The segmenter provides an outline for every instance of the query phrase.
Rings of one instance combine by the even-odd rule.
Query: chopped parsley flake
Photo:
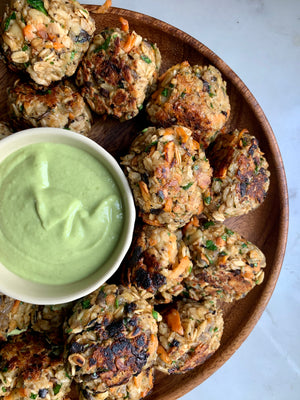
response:
[[[111,35],[109,35],[106,39],[103,44],[97,47],[94,51],[94,53],[97,53],[101,51],[102,50],[107,50],[109,46],[111,38]]]
[[[207,206],[208,205],[211,203],[211,198],[212,197],[208,196],[204,198],[204,202]]]
[[[90,306],[90,301],[88,298],[87,300],[83,300],[82,299],[81,304],[83,308],[83,309],[87,309],[90,308],[91,304]]]
[[[153,142],[146,146],[144,151],[147,152],[151,147],[156,145],[158,142],[159,141],[153,141]]]
[[[14,11],[6,20],[5,22],[4,29],[6,31],[8,30],[11,20],[16,20],[16,14]]]
[[[161,93],[162,96],[167,97],[168,97],[168,89],[166,88],[164,88]]]
[[[206,243],[206,248],[209,250],[214,251],[218,249],[217,247],[212,240],[207,240]]]
[[[182,187],[183,190],[188,190],[193,184],[193,182],[188,183],[187,185],[183,186]]]
[[[204,229],[208,229],[210,226],[214,226],[216,224],[212,221],[205,221],[207,222],[203,223],[203,227]]]
[[[148,64],[150,64],[152,62],[150,58],[147,56],[143,54],[142,53],[141,58],[142,60]]]
[[[27,2],[31,7],[40,11],[46,15],[48,15],[48,14],[44,6],[44,2],[41,0],[27,0]]]
[[[53,388],[54,395],[58,394],[60,390],[62,385],[60,384],[56,384]]]
[[[152,314],[154,319],[158,320],[158,312],[154,310],[153,309]]]

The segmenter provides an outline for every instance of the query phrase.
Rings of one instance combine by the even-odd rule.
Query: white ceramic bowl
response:
[[[0,292],[19,300],[30,303],[37,304],[58,304],[68,302],[79,298],[95,290],[102,284],[108,280],[118,268],[120,264],[131,244],[135,220],[135,207],[131,191],[126,178],[116,160],[105,150],[94,141],[82,135],[62,129],[54,128],[33,128],[16,133],[0,141],[0,163],[9,155],[23,147],[32,144],[44,142],[57,143],[69,145],[85,150],[101,162],[108,170],[118,185],[122,199],[124,214],[124,222],[120,238],[115,248],[106,261],[98,270],[86,278],[74,283],[62,285],[40,284],[22,278],[9,271],[5,266],[0,263]]]

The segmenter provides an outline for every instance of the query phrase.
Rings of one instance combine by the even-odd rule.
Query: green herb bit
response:
[[[224,234],[220,237],[225,241],[227,241],[227,235]]]
[[[219,256],[223,256],[221,257],[226,256],[228,255],[227,252],[223,251],[222,250],[219,254]]]
[[[209,95],[211,98],[216,96],[216,94],[211,92],[209,92]]]
[[[174,84],[170,83],[169,82],[169,87],[172,88],[174,88]]]
[[[6,20],[5,22],[4,29],[6,31],[8,30],[11,20],[16,20],[16,14],[14,11]]]
[[[234,235],[234,232],[231,230],[227,228],[226,227],[225,232],[230,236]]]
[[[181,98],[184,98],[186,95],[186,91],[184,90],[180,95]]]
[[[7,388],[3,386],[2,389],[3,392],[6,392],[7,390]]]
[[[60,384],[56,384],[53,388],[54,395],[58,394],[60,390],[62,385]]]
[[[150,58],[147,56],[143,54],[140,56],[142,60],[148,64],[150,64],[152,62]]]
[[[7,366],[3,368],[2,371],[3,372],[7,372],[8,371],[8,367]]]
[[[119,308],[119,301],[117,297],[116,298],[115,303],[115,307],[118,308]]]
[[[191,273],[193,268],[192,265],[189,267],[188,273],[189,272],[190,275]]]
[[[162,96],[167,97],[168,97],[169,92],[167,88],[164,88],[161,93]]]
[[[243,248],[247,248],[248,247],[246,243],[242,243],[241,247]]]
[[[208,229],[210,226],[214,226],[216,224],[212,221],[205,221],[207,222],[203,223],[203,227],[204,229]]]
[[[103,44],[97,47],[94,51],[94,53],[97,53],[101,51],[102,50],[107,50],[109,46],[111,38],[111,35],[109,35],[106,39]]]
[[[35,400],[37,396],[37,394],[31,393],[30,396],[31,399]]]
[[[158,320],[158,312],[154,310],[153,309],[152,314],[154,319]]]
[[[193,184],[193,182],[188,183],[187,185],[183,186],[182,187],[183,190],[188,190]]]
[[[69,379],[71,379],[71,376],[67,373],[69,372],[65,372],[65,376]]]
[[[78,52],[74,50],[71,52],[71,56],[70,59],[73,60],[74,60],[75,54]]]
[[[212,197],[208,196],[204,198],[204,202],[207,206],[208,205],[211,203],[211,198]]]
[[[153,146],[157,145],[158,141],[155,141],[146,146],[144,151],[146,152],[150,150],[149,149]]]
[[[218,327],[215,327],[214,330],[214,332],[217,332],[218,331]]]
[[[90,308],[91,304],[90,306],[90,300],[88,299],[84,300],[81,301],[82,308],[83,306],[83,309],[87,309]]]
[[[46,15],[48,15],[48,13],[45,8],[44,6],[44,2],[41,0],[27,0],[27,2],[32,8],[36,9]]]
[[[28,49],[28,45],[26,44],[22,47],[22,51],[27,51]]]
[[[199,170],[199,165],[194,165],[193,168],[195,170]]]
[[[210,103],[210,107],[213,108],[214,108],[212,103]]]
[[[207,240],[206,243],[206,248],[209,250],[214,251],[218,249],[218,248],[214,243],[212,240]]]
[[[52,65],[54,65],[54,62],[52,61],[49,63]]]
[[[213,178],[213,180],[218,182],[222,182],[222,179],[220,178]]]
[[[138,109],[140,112],[143,108],[143,105],[142,103],[139,107],[138,105]]]

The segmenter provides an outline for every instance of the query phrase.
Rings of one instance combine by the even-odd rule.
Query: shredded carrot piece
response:
[[[181,323],[180,316],[179,312],[175,309],[171,309],[169,313],[166,316],[166,321],[169,328],[174,332],[178,333],[179,335],[183,335],[184,333],[184,331]]]
[[[169,276],[172,279],[178,279],[182,273],[183,273],[188,269],[191,264],[191,262],[188,256],[186,256],[182,258],[180,262],[172,271]]]
[[[150,238],[149,241],[149,245],[152,247],[156,245],[157,244],[157,240],[152,238]]]
[[[173,135],[174,133],[174,128],[170,127],[168,128],[166,128],[163,134],[164,136]]]
[[[158,344],[158,340],[156,335],[152,334],[151,334],[150,338],[149,349],[149,354],[154,354],[157,350]]]
[[[172,198],[167,198],[165,203],[164,210],[166,212],[170,212],[172,211],[172,207],[173,203]]]
[[[16,313],[19,307],[20,303],[20,301],[18,300],[16,300],[15,299],[14,304],[11,311],[12,313]]]
[[[170,164],[171,164],[174,158],[175,152],[175,143],[172,141],[165,143],[164,150],[165,160]]]
[[[201,202],[200,204],[199,202],[198,213],[199,214],[201,214],[204,208],[203,202]]]
[[[23,28],[23,34],[26,39],[30,41],[35,38],[34,30],[35,30],[34,26],[29,24],[27,25]]]
[[[53,42],[53,47],[56,51],[57,50],[61,49],[65,47],[62,43],[57,42]]]
[[[141,181],[139,183],[140,190],[143,198],[145,202],[149,201],[150,200],[150,196],[148,188],[145,182]]]
[[[219,246],[224,246],[226,243],[224,239],[220,236],[221,237],[217,237],[216,240],[216,245]]]
[[[134,46],[136,37],[135,38],[135,34],[132,32],[128,37],[126,42],[125,43],[123,47],[123,50],[127,53],[131,51]]]
[[[225,264],[228,257],[229,256],[223,256],[219,258],[219,263],[220,265],[224,265]]]
[[[74,120],[75,118],[74,114],[73,113],[69,113],[69,118],[70,120]]]
[[[112,0],[106,0],[104,4],[100,6],[94,6],[91,8],[90,9],[91,12],[97,14],[102,14],[106,13],[111,6],[112,4]]]
[[[133,377],[134,383],[136,387],[140,387],[142,382],[142,375],[141,373],[138,375]]]
[[[180,137],[181,143],[186,143],[189,137],[184,129],[185,128],[178,126],[180,127],[176,127],[176,132]],[[199,149],[199,144],[198,147]]]
[[[57,36],[54,34],[49,33],[48,36],[51,41],[55,41],[53,40],[57,39]]]
[[[200,146],[198,142],[195,140],[192,141],[192,146],[194,150],[199,150]]]
[[[166,351],[159,343],[157,351],[157,355],[161,358],[161,360],[167,364],[171,363],[171,360]]]
[[[125,18],[121,17],[119,18],[121,25],[121,30],[126,33],[130,32],[129,31],[129,24],[127,20]]]
[[[150,220],[152,219],[148,218],[144,215],[142,215],[143,222],[144,222],[149,225],[161,227],[159,226],[162,226],[161,222],[160,224],[159,221],[155,220]]]
[[[114,294],[108,294],[106,297],[105,301],[107,305],[111,305],[115,304],[115,300],[116,298]]]

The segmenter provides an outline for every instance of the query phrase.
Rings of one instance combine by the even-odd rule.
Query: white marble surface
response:
[[[290,203],[290,224],[287,250],[281,274],[273,295],[262,317],[248,338],[230,360],[212,376],[202,384],[182,398],[182,400],[194,400],[202,398],[213,400],[220,398],[235,400],[251,400],[259,398],[266,400],[300,400],[300,217],[299,213],[300,175],[297,169],[299,165],[300,131],[300,0],[294,0],[157,0],[113,0],[114,6],[141,12],[165,21],[185,31],[203,43],[223,59],[244,82],[252,92],[263,109],[273,129],[281,151],[287,175]],[[89,0],[81,3],[102,4],[102,1]]]

